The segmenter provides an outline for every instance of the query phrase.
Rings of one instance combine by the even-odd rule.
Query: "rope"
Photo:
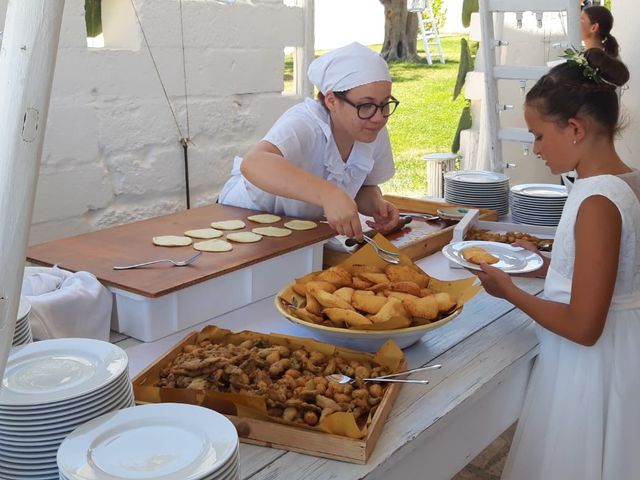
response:
[[[191,140],[190,139],[190,133],[189,114],[188,101],[187,84],[186,61],[185,51],[184,34],[183,19],[182,4],[182,0],[180,0],[180,14],[181,36],[182,50],[183,70],[184,86],[185,108],[186,114],[187,136],[187,141]]]
[[[174,110],[163,82],[156,62],[152,52],[145,32],[133,0],[130,0],[133,9],[144,40],[146,46],[153,64],[155,70],[166,100],[170,110],[179,135],[181,139],[185,138],[182,133]]]
[[[179,3],[182,53],[184,90],[186,121],[187,133],[186,137],[182,134],[175,111],[172,105],[165,86],[163,82],[149,43],[133,0],[129,0],[133,9],[145,43],[151,59],[163,92],[171,113],[179,135],[183,151],[185,174],[186,206],[190,210],[190,190],[188,162],[188,144],[190,141],[190,128],[188,102],[186,64],[183,17],[182,0]]]

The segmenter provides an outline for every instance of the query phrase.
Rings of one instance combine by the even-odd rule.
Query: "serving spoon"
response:
[[[441,368],[441,364],[436,364],[430,366],[422,367],[373,378],[363,378],[362,380],[366,382],[376,382],[399,383],[429,384],[429,380],[410,380],[396,379],[392,377],[402,376],[421,371]],[[353,383],[356,379],[343,374],[336,373],[324,376],[329,380],[340,384]]]

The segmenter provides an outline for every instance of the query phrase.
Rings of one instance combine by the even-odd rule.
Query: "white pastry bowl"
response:
[[[434,322],[422,325],[390,330],[362,330],[334,327],[313,323],[300,319],[289,312],[286,300],[282,299],[282,295],[290,286],[289,284],[277,294],[274,301],[277,310],[286,318],[293,323],[309,330],[312,337],[318,340],[356,350],[371,352],[376,352],[388,339],[393,339],[401,349],[407,348],[420,340],[427,332],[435,329],[449,322],[458,316],[462,310],[462,305],[449,315]]]

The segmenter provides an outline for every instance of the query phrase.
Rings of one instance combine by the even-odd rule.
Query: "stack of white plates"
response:
[[[517,185],[511,188],[511,212],[513,221],[526,224],[548,226],[557,226],[559,222],[566,199],[568,195],[567,189],[564,185],[546,184],[539,184],[525,184]]]
[[[238,438],[236,430],[232,423],[222,415],[206,408],[185,404],[160,403],[144,405],[113,412],[95,419],[78,428],[63,441],[58,452],[57,459],[61,480],[134,480],[158,479],[169,480],[239,480]]]
[[[31,308],[30,303],[21,295],[18,313],[18,317],[16,322],[12,345],[14,346],[27,344],[32,342],[33,340],[32,334],[28,319]]]
[[[133,391],[128,376],[128,360],[124,351],[118,347],[106,342],[88,339],[56,339],[27,344],[12,349],[7,364],[0,395],[0,479],[15,480],[19,479],[58,480],[56,456],[59,445],[67,435],[80,425],[103,414],[133,405]]]
[[[445,173],[444,177],[445,185],[445,200],[450,203],[475,207],[493,209],[497,211],[499,215],[506,215],[509,210],[509,177],[501,173],[485,171],[455,171]]]

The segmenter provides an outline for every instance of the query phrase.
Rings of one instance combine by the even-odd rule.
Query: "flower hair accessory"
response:
[[[585,55],[585,51],[581,50],[579,51],[573,48],[569,48],[564,51],[564,55],[560,55],[570,64],[575,65],[582,70],[583,76],[599,84],[607,84],[617,88],[616,85],[608,81],[601,76],[599,68],[592,66],[588,61]]]

